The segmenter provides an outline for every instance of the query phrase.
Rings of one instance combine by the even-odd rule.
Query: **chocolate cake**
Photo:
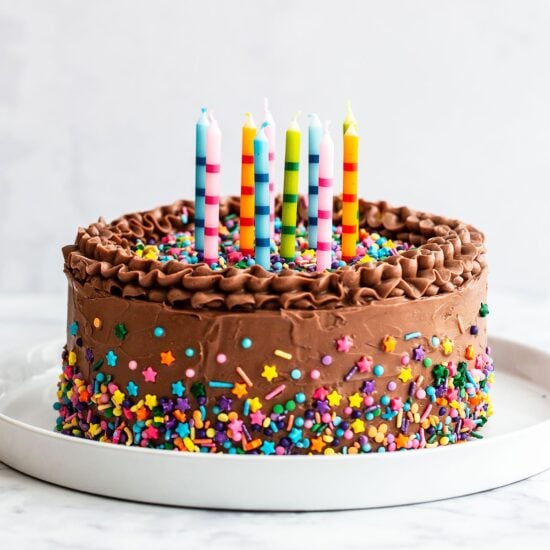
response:
[[[304,233],[297,240],[297,259],[288,265],[274,253],[270,271],[238,253],[239,198],[229,197],[220,203],[220,239],[222,244],[219,264],[208,266],[193,251],[193,202],[184,201],[119,218],[108,224],[103,219],[78,232],[75,244],[63,248],[64,268],[69,284],[67,344],[62,355],[63,368],[58,387],[58,432],[104,442],[189,452],[218,452],[248,454],[351,454],[442,446],[481,437],[479,431],[491,413],[489,393],[494,371],[486,336],[487,269],[483,233],[460,221],[378,202],[359,201],[360,251],[352,263],[340,262],[337,249],[332,269],[320,273],[310,268],[314,251],[309,251]],[[336,243],[341,221],[341,198],[334,199],[334,220]],[[307,207],[301,198],[298,207],[302,229],[307,223]]]

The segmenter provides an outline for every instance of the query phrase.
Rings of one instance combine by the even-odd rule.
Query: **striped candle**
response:
[[[334,144],[329,132],[329,123],[326,121],[325,126],[324,134],[320,144],[319,172],[318,217],[318,232],[317,255],[317,271],[323,271],[331,267],[332,229],[333,201],[334,152]]]
[[[342,255],[344,260],[348,262],[356,255],[356,250],[358,231],[358,148],[359,140],[355,124],[350,124],[347,129],[344,135],[343,168],[343,196],[342,239]]]
[[[202,108],[200,117],[196,125],[196,158],[195,181],[195,247],[197,251],[204,252],[204,222],[205,200],[206,160],[206,135],[209,124],[206,108]]]
[[[221,143],[221,132],[212,112],[209,113],[210,123],[207,133],[206,150],[206,172],[205,195],[204,261],[209,265],[218,263],[219,219],[220,179]]]
[[[270,212],[269,216],[270,230],[270,238],[274,240],[275,197],[275,156],[276,134],[276,128],[274,120],[269,108],[268,99],[264,98],[264,114],[265,118],[264,123],[268,123],[265,129],[265,134],[268,140],[269,146],[269,200]]]
[[[283,258],[288,261],[293,261],[295,256],[296,227],[297,219],[297,210],[299,178],[300,144],[301,134],[296,115],[292,121],[286,133],[284,188],[283,195],[281,241],[280,253]]]
[[[269,183],[269,144],[265,129],[268,124],[264,122],[257,134],[254,140],[254,169],[255,191],[255,263],[266,269],[270,269],[270,206]]]
[[[319,148],[322,135],[322,126],[319,117],[315,114],[309,114],[310,122],[308,132],[308,229],[308,242],[310,248],[317,248],[318,205],[318,188],[319,166]]]
[[[251,256],[254,251],[254,188],[255,184],[254,175],[254,140],[256,133],[256,128],[251,113],[246,113],[246,121],[242,128],[242,153],[241,176],[240,224],[240,250],[242,254]]]

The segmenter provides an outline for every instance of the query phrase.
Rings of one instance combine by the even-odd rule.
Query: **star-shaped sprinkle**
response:
[[[325,387],[322,386],[315,389],[312,395],[314,400],[315,399],[320,400],[325,400],[329,392],[328,391]]]
[[[311,439],[311,450],[317,452],[321,453],[326,445],[326,443],[322,440],[321,436],[317,438]]]
[[[123,323],[119,323],[114,327],[115,336],[121,340],[124,340],[128,332],[124,324]]]
[[[403,408],[403,403],[401,398],[397,396],[393,397],[390,401],[390,409],[393,411],[397,411]]]
[[[365,432],[365,425],[364,421],[358,418],[353,421],[350,426],[354,433],[356,434]]]
[[[147,437],[147,439],[154,439],[158,438],[158,428],[152,425],[149,425],[144,431]]]
[[[242,431],[243,421],[241,420],[233,419],[228,425],[229,429],[234,433],[232,434],[241,433]]]
[[[233,394],[237,396],[237,398],[241,399],[243,397],[248,393],[247,387],[245,383],[235,383],[235,384],[232,390],[231,390]]]
[[[69,325],[69,331],[72,336],[76,336],[78,332],[78,322],[74,321]]]
[[[112,402],[117,406],[121,405],[125,398],[125,394],[119,390],[117,389],[113,394],[111,398]]]
[[[253,413],[257,411],[262,408],[262,403],[258,397],[257,396],[252,399],[249,399],[249,403],[250,409]]]
[[[414,348],[413,347],[412,356],[413,360],[418,361],[422,361],[424,358],[426,354],[424,349],[422,345],[419,345]]]
[[[150,365],[147,369],[143,370],[142,374],[146,382],[150,382],[154,383],[156,381],[157,373]]]
[[[482,303],[480,304],[479,315],[481,317],[486,317],[489,313],[489,309],[487,304],[486,303]]]
[[[447,337],[445,337],[441,344],[443,350],[443,354],[447,356],[451,354],[453,350],[453,342]]]
[[[339,406],[342,398],[341,394],[340,394],[335,390],[333,390],[327,397],[330,407]]]
[[[336,348],[338,352],[349,352],[351,348],[353,345],[353,341],[347,334],[336,340]]]
[[[133,397],[136,397],[138,393],[138,386],[132,381],[131,381],[127,383],[126,389],[129,395]]]
[[[218,398],[217,402],[219,409],[223,412],[227,412],[231,411],[232,405],[232,399],[231,399],[223,395]]]
[[[145,403],[148,408],[152,410],[152,409],[158,405],[158,400],[156,395],[148,394],[146,394],[145,399]]]
[[[315,404],[315,410],[322,414],[328,413],[330,410],[330,408],[326,400],[317,400]]]
[[[382,347],[384,352],[391,352],[395,351],[396,344],[396,340],[393,336],[389,335],[388,335],[384,338]]]
[[[406,448],[409,441],[409,438],[402,433],[400,433],[395,440],[396,445],[397,449]]]
[[[275,444],[274,442],[265,440],[262,445],[261,444],[260,451],[265,455],[270,455],[275,453]]]
[[[369,357],[363,356],[356,362],[356,364],[360,373],[370,372],[374,363],[372,357],[368,356]]]
[[[398,377],[403,383],[407,383],[409,381],[413,378],[411,367],[407,367],[405,368],[401,368],[400,373]]]
[[[114,367],[117,363],[118,357],[113,351],[114,350],[109,350],[107,354],[106,353],[106,358],[108,366]]]
[[[375,390],[375,381],[373,380],[364,380],[360,388],[361,392],[369,395],[373,393]]]
[[[166,351],[168,352],[162,352],[160,353],[161,361],[160,359],[161,364],[163,364],[167,366],[170,366],[175,360],[175,358],[171,351]]]
[[[255,412],[251,412],[249,416],[253,424],[262,425],[263,425],[263,422],[266,417],[260,410],[256,410]]]
[[[178,397],[182,397],[186,389],[181,380],[178,380],[178,381],[171,384],[171,388],[172,394],[177,396]]]
[[[274,365],[269,365],[265,364],[261,376],[265,378],[267,381],[271,383],[278,375],[277,367]]]
[[[361,405],[363,401],[363,397],[357,392],[356,392],[348,397],[349,405],[350,407],[355,408],[359,408]]]
[[[183,423],[179,422],[175,430],[179,437],[183,439],[184,438],[189,436],[190,434],[190,430],[189,426],[187,422]]]

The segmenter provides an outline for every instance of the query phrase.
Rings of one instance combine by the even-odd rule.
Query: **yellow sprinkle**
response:
[[[94,317],[93,324],[94,328],[98,328],[97,329],[101,328],[102,324],[102,322],[100,318],[96,317],[95,319]]]
[[[331,455],[335,454],[335,450],[333,448],[329,447],[328,447],[324,450],[324,454],[327,455]]]
[[[193,442],[189,437],[185,437],[183,441],[184,444],[187,450],[191,452],[195,450],[195,446]]]
[[[449,442],[449,438],[445,436],[440,438],[439,443],[444,446],[448,444]]]
[[[70,351],[68,357],[68,364],[72,366],[76,364],[77,358],[76,354],[74,351]]]
[[[287,360],[291,360],[292,358],[292,354],[285,352],[281,350],[276,349],[274,352],[274,355]]]

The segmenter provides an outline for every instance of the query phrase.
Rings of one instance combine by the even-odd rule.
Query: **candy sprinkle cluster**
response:
[[[89,327],[81,327],[74,320],[69,326],[70,344],[62,354],[63,368],[58,387],[57,430],[64,434],[106,442],[189,452],[279,455],[306,453],[320,454],[385,452],[447,445],[482,436],[478,432],[492,412],[489,397],[494,371],[489,348],[476,353],[477,324],[466,326],[461,318],[456,319],[459,329],[469,342],[460,352],[451,339],[444,335],[425,337],[417,331],[408,332],[401,337],[387,335],[379,342],[378,357],[397,353],[401,356],[399,371],[389,376],[391,363],[353,354],[355,342],[350,335],[343,334],[333,342],[333,351],[320,356],[318,366],[305,367],[292,361],[292,353],[275,348],[271,361],[258,363],[251,338],[245,337],[239,342],[243,352],[250,349],[251,357],[246,365],[237,366],[231,380],[204,380],[200,375],[201,360],[192,368],[185,368],[185,361],[195,357],[195,345],[161,351],[157,362],[145,366],[132,359],[123,365],[115,348],[99,356],[95,350],[85,346],[81,333],[102,329],[102,320],[96,317]],[[333,383],[317,383],[321,370],[349,357],[350,367],[341,381],[335,377]],[[155,392],[156,378],[162,368],[174,373],[169,392],[163,396]],[[253,368],[271,385],[268,393],[260,392],[249,378]],[[123,345],[129,331],[122,321],[113,328],[116,337]],[[151,345],[165,337],[165,327],[157,326],[151,329]],[[215,357],[218,364],[225,364],[229,359],[221,350]],[[125,386],[116,382],[117,373],[131,378]],[[296,385],[291,397],[279,398],[285,389]],[[481,304],[478,315],[484,318],[488,313],[487,304]],[[312,382],[303,386],[296,381],[307,377]],[[83,375],[83,367],[90,373],[87,381]],[[310,388],[307,395],[300,388]]]
[[[410,243],[389,239],[375,232],[370,233],[364,229],[359,230],[356,256],[347,263],[342,257],[341,242],[342,226],[333,226],[331,270],[346,266],[383,260],[411,248]],[[187,231],[168,234],[158,242],[152,239],[146,242],[138,239],[133,249],[138,256],[163,262],[175,260],[188,264],[196,264],[203,260],[202,253],[195,251],[193,232]],[[271,244],[271,272],[279,272],[286,269],[311,272],[316,270],[316,251],[310,248],[307,239],[307,229],[301,221],[296,227],[296,244],[294,261],[287,261],[279,255],[279,247],[281,236],[282,221],[277,217],[275,221],[275,237]],[[255,264],[254,258],[241,253],[239,247],[239,219],[235,213],[224,217],[219,227],[219,242],[218,263],[210,265],[213,270],[221,270],[229,266],[245,269]],[[187,223],[188,217],[185,212],[182,216],[183,223]]]

